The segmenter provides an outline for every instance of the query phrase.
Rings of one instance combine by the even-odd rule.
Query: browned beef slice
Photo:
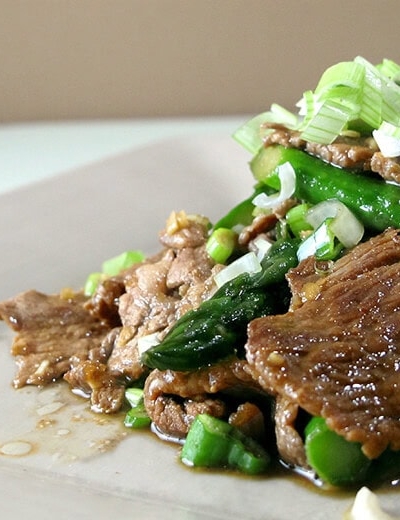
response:
[[[246,346],[247,358],[253,375],[263,388],[275,394],[285,397],[311,414],[324,417],[330,427],[350,441],[360,442],[366,455],[372,458],[376,457],[388,446],[395,450],[400,450],[400,351],[400,246],[397,232],[392,230],[379,237],[354,249],[349,258],[344,257],[332,274],[327,275],[313,299],[308,299],[299,308],[284,315],[257,319],[250,324],[248,342]],[[376,245],[380,240],[387,243],[389,254],[377,251]],[[397,261],[393,260],[397,252]]]
[[[296,422],[299,407],[298,404],[283,396],[278,396],[276,400],[276,405],[274,417],[275,421],[275,425],[276,441],[279,454],[283,461],[294,466],[305,468],[308,466],[302,437],[296,428]]]
[[[219,392],[234,388],[239,389],[251,388],[259,390],[259,388],[246,371],[246,361],[233,359],[223,363],[192,372],[177,372],[169,370],[165,371],[153,370],[146,380],[144,392],[146,408],[153,422],[163,433],[182,438],[186,436],[189,427],[196,415],[200,413],[206,413],[218,417],[224,416],[227,412],[224,401],[215,396]]]
[[[309,299],[315,299],[318,295],[322,286],[326,287],[340,281],[354,279],[360,275],[377,267],[389,265],[400,261],[400,231],[395,229],[389,229],[384,232],[357,246],[332,265],[328,262],[318,261],[313,257],[309,257],[300,263],[297,267],[290,270],[287,277],[292,292],[291,311]]]
[[[92,297],[87,302],[85,306],[93,316],[100,320],[108,322],[111,327],[118,327],[121,323],[118,311],[118,305],[120,296],[125,292],[125,286],[123,276],[116,276],[105,279],[100,283]]]
[[[110,373],[105,364],[98,361],[85,360],[72,367],[65,375],[64,378],[70,385],[73,389],[77,389],[84,395],[90,397],[92,410],[96,412],[107,413],[113,413],[119,411],[124,402],[125,385]]]
[[[17,359],[17,373],[14,379],[14,387],[21,387],[27,384],[43,385],[59,378],[70,369],[73,357],[74,362],[87,359],[89,351],[93,349],[98,349],[109,328],[91,316],[89,312],[84,308],[85,299],[80,293],[67,298],[56,295],[47,295],[32,290],[23,293],[10,300],[0,303],[0,317],[17,333],[12,343],[12,353]]]
[[[392,157],[386,157],[380,152],[376,152],[373,156],[371,160],[371,170],[378,173],[386,180],[395,182],[400,184],[400,158],[398,157],[390,158]]]
[[[215,286],[213,282],[213,263],[208,256],[203,245],[193,248],[183,248],[176,251],[166,249],[156,262],[143,264],[132,273],[126,281],[126,292],[119,298],[119,312],[123,326],[122,331],[108,362],[111,371],[135,379],[143,373],[145,367],[141,365],[137,349],[139,338],[154,333],[164,334],[167,329],[172,326],[182,314],[197,306],[210,295],[211,290]]]

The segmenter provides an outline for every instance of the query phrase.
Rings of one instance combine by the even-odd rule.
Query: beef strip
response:
[[[180,212],[179,227],[172,226],[170,221],[168,228],[170,232],[164,231],[160,234],[162,243],[170,245],[150,262],[144,262],[132,271],[128,271],[125,277],[125,292],[119,298],[119,314],[122,324],[122,330],[107,364],[111,372],[132,379],[138,379],[147,369],[141,365],[138,350],[138,338],[157,333],[160,339],[182,314],[193,308],[198,307],[202,301],[210,296],[215,288],[213,278],[216,267],[206,252],[205,245],[207,234],[206,223],[202,220],[186,217]]]
[[[274,417],[275,427],[276,443],[279,455],[286,464],[296,467],[300,467],[306,469],[308,466],[303,440],[296,427],[296,420],[298,416],[299,409],[299,405],[284,396],[277,396],[276,401]]]
[[[18,388],[28,384],[37,385],[44,385],[61,377],[70,369],[72,364],[88,358],[91,350],[100,348],[103,339],[109,331],[109,326],[95,319],[84,307],[86,299],[81,294],[55,295],[47,295],[32,290],[23,293],[10,300],[0,303],[0,317],[17,333],[12,343],[12,354],[16,356],[17,372],[14,379],[14,386]]]
[[[340,167],[360,171],[371,171],[378,174],[386,180],[400,183],[400,163],[399,158],[386,157],[381,153],[372,137],[356,137],[358,138],[339,136],[332,144],[322,144],[305,141],[301,136],[300,132],[288,129],[282,125],[276,124],[268,124],[264,126],[272,131],[264,139],[265,146],[276,144],[281,144],[282,146],[300,149],[325,161]]]
[[[304,298],[301,305],[283,315],[260,318],[250,323],[246,351],[250,371],[264,389],[278,396],[282,396],[311,414],[324,417],[331,428],[350,441],[361,442],[364,453],[371,458],[377,457],[389,446],[395,450],[400,450],[400,355],[399,351],[400,333],[400,231],[389,230],[384,233],[355,248],[336,263],[330,272],[313,283],[318,283],[317,290],[311,291],[312,297]],[[292,283],[297,277],[289,274]],[[301,264],[297,272],[303,272]],[[297,288],[302,288],[297,280]]]
[[[153,370],[146,380],[144,391],[145,406],[150,417],[158,429],[165,434],[180,438],[185,437],[192,422],[196,415],[200,413],[207,413],[216,417],[223,417],[227,415],[228,410],[224,401],[218,394],[223,391],[229,390],[230,392],[247,390],[260,391],[258,386],[247,372],[245,361],[234,358],[221,363],[192,372],[182,372]]]

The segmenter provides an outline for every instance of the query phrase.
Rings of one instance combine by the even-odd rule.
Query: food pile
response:
[[[160,252],[150,258],[134,250],[104,262],[101,272],[90,275],[82,291],[66,289],[53,296],[30,290],[0,304],[0,316],[16,333],[12,347],[17,364],[14,386],[46,385],[63,377],[75,392],[87,396],[95,413],[126,412],[125,425],[131,428],[151,428],[160,437],[181,443],[180,458],[187,465],[236,469],[251,475],[273,472],[279,463],[324,485],[347,487],[400,481],[400,66],[387,58],[375,66],[359,56],[352,61],[338,63],[325,71],[314,91],[304,92],[295,114],[277,105],[240,127],[233,137],[254,155],[249,165],[255,180],[254,191],[215,224],[203,216],[173,211],[159,235]]]

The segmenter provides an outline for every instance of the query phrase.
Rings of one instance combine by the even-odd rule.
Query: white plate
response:
[[[10,520],[28,516],[32,520],[92,519],[105,520],[117,518],[180,519],[308,519],[339,520],[354,498],[351,494],[335,497],[318,492],[295,480],[275,477],[255,479],[215,473],[190,471],[178,463],[176,446],[163,443],[151,435],[124,431],[118,418],[106,419],[89,413],[86,401],[72,395],[66,387],[59,385],[41,390],[27,388],[16,391],[10,387],[15,365],[8,351],[13,334],[1,323],[0,330],[0,418],[0,449],[19,440],[32,450],[24,456],[0,455],[0,489],[1,517]],[[212,136],[167,141],[123,155],[11,193],[0,198],[0,273],[1,279],[0,300],[30,288],[55,293],[64,286],[81,287],[87,273],[98,269],[102,260],[129,248],[140,248],[151,254],[158,249],[157,234],[172,209],[203,213],[215,219],[251,192],[252,180],[247,167],[248,155],[228,137]],[[400,503],[395,493],[389,493],[381,499],[392,512]]]

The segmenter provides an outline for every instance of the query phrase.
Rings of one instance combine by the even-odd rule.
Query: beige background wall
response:
[[[259,112],[276,100],[290,109],[303,91],[314,86],[317,79],[326,66],[343,59],[351,59],[358,53],[374,62],[388,56],[400,62],[399,32],[400,0],[54,0],[1,0],[0,33],[0,122],[25,121],[42,119],[230,114]]]

